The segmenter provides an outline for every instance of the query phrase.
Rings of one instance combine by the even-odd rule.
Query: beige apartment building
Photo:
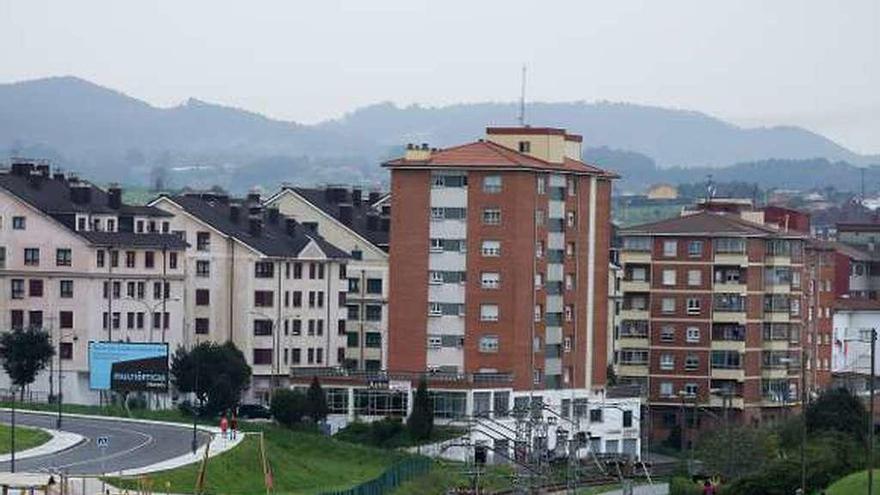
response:
[[[347,265],[349,254],[323,239],[312,224],[299,222],[281,214],[277,208],[265,208],[259,194],[252,193],[242,200],[215,193],[195,193],[176,196],[160,196],[150,205],[170,214],[170,230],[189,243],[182,262],[186,272],[185,303],[188,345],[201,340],[232,341],[242,350],[253,369],[253,382],[245,401],[268,402],[273,388],[288,385],[292,369],[318,369],[341,366],[345,363],[347,335],[346,294],[348,288]]]
[[[365,195],[363,189],[332,186],[321,188],[285,187],[266,200],[265,204],[305,225],[313,226],[324,239],[350,254],[351,258],[347,265],[348,291],[346,305],[346,345],[344,366],[350,370],[374,371],[386,368],[387,356],[388,307],[388,247],[390,216],[389,196],[374,192]]]
[[[25,160],[14,160],[10,169],[0,171],[0,326],[5,329],[29,327],[45,328],[50,334],[57,351],[48,370],[40,374],[27,392],[35,399],[42,400],[63,390],[63,401],[74,403],[98,403],[101,394],[89,388],[88,345],[89,341],[166,342],[172,350],[184,341],[184,242],[170,231],[171,215],[156,208],[127,205],[121,202],[122,192],[117,186],[104,190],[74,176],[51,172],[49,164]],[[10,385],[7,375],[0,373],[0,387],[8,389]]]

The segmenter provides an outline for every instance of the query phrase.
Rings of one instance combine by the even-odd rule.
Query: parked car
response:
[[[268,407],[260,404],[243,404],[238,407],[238,417],[244,419],[271,419],[271,413]]]

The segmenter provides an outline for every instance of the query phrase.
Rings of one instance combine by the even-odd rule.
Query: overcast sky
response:
[[[528,99],[546,101],[613,100],[698,110],[745,125],[797,124],[823,134],[860,153],[880,153],[880,4],[877,0],[639,1],[414,1],[190,1],[0,0],[0,81],[7,82],[56,75],[76,75],[163,107],[194,97],[307,123],[338,116],[359,106],[382,101],[433,105],[487,100],[506,101],[518,99],[522,63],[528,65]]]

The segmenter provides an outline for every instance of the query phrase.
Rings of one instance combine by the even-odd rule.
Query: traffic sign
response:
[[[97,446],[101,448],[105,448],[109,446],[110,440],[109,436],[101,436],[96,438],[96,442]]]

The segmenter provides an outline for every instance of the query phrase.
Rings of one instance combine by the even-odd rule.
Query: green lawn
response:
[[[17,426],[16,429],[16,452],[20,452],[27,449],[35,447],[44,443],[51,439],[51,435],[41,430]],[[0,454],[5,454],[11,452],[11,427],[4,425],[0,425]]]
[[[347,488],[377,476],[396,461],[405,458],[401,454],[338,441],[315,433],[289,430],[273,426],[264,426],[266,445],[274,476],[276,494],[315,494],[321,492]],[[210,459],[207,471],[207,492],[212,494],[249,495],[262,492],[264,488],[258,435],[248,435],[241,445],[230,451]],[[155,490],[166,491],[166,483],[170,483],[170,491],[176,493],[188,493],[193,491],[198,469],[196,464],[151,475],[146,482]],[[107,479],[112,484],[121,488],[134,489],[138,488],[138,479]]]
[[[833,483],[827,490],[827,495],[839,495],[862,494],[867,492],[867,471],[861,471],[849,475]],[[873,472],[875,486],[873,491],[880,494],[880,470],[876,469]]]

